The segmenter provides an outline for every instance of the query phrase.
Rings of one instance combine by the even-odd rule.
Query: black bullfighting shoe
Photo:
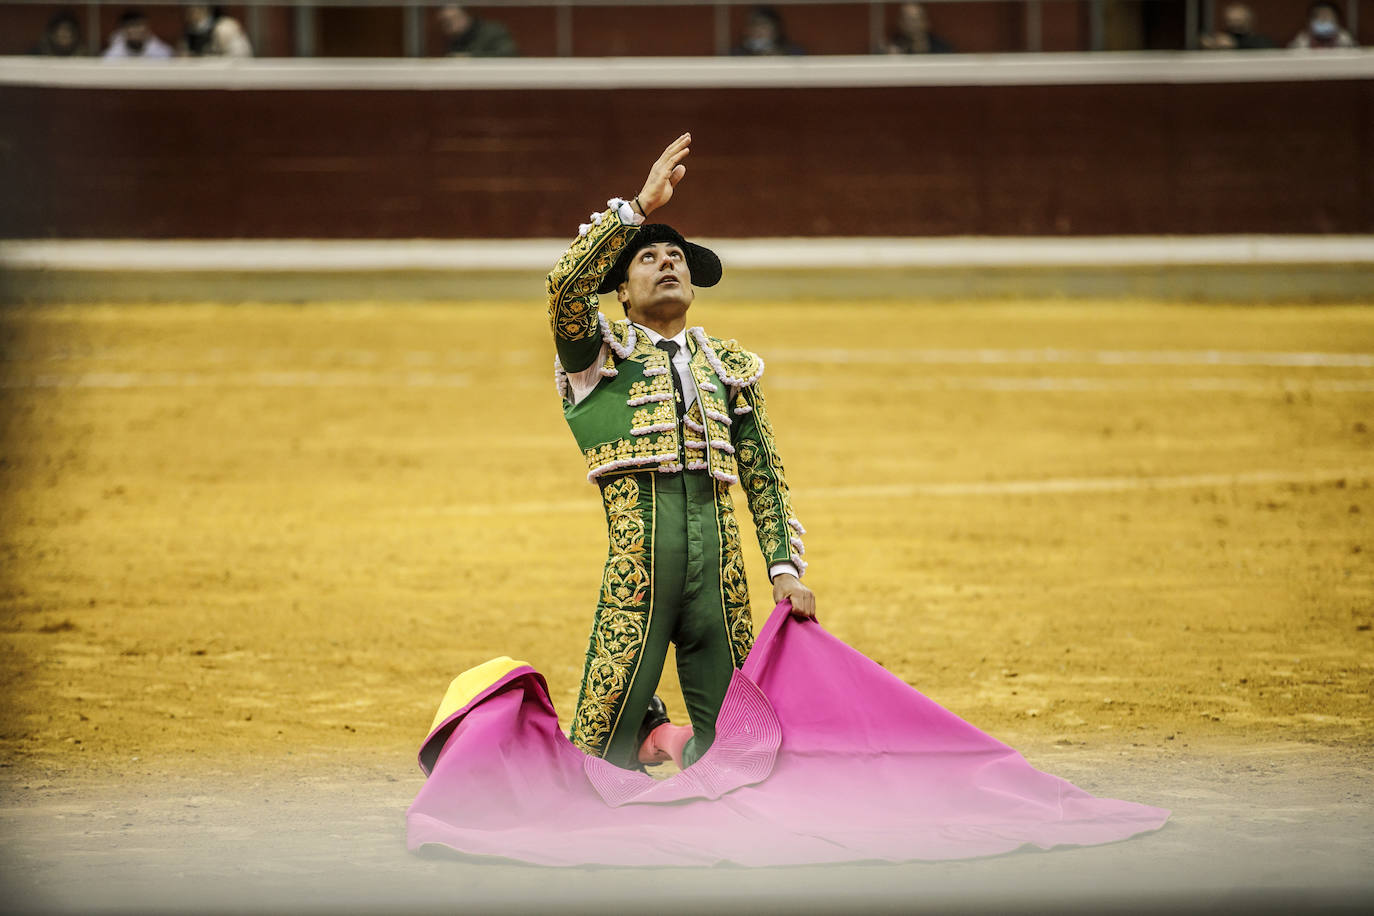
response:
[[[670,724],[670,719],[666,711],[666,707],[660,696],[654,695],[648,704],[645,716],[637,732],[638,760],[641,764],[658,764],[670,759],[666,754],[660,756],[652,750],[650,745],[646,743],[653,732],[662,725]]]

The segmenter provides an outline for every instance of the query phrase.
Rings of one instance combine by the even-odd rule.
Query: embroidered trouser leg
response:
[[[637,752],[637,735],[646,707],[658,685],[669,642],[676,645],[679,677],[694,733],[683,762],[691,764],[714,740],[716,717],[734,669],[743,663],[753,637],[740,543],[728,487],[701,473],[666,475],[648,472],[615,478],[603,486],[610,546],[571,737],[580,747],[622,766],[632,766]]]

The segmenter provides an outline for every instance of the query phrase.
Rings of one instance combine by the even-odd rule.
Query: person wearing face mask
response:
[[[736,56],[759,56],[800,55],[805,53],[803,49],[789,41],[779,12],[771,6],[759,6],[751,9],[743,40],[730,53]]]
[[[106,59],[153,59],[164,60],[173,58],[173,49],[154,34],[145,15],[139,9],[127,9],[120,17],[109,47],[102,56]]]
[[[1276,42],[1266,36],[1255,32],[1255,15],[1247,3],[1228,3],[1223,13],[1224,27],[1221,31],[1202,35],[1200,39],[1201,48],[1213,50],[1240,50],[1271,49],[1277,47]]]
[[[1341,12],[1336,5],[1328,0],[1317,0],[1309,6],[1307,27],[1299,32],[1290,43],[1289,47],[1295,49],[1313,49],[1352,48],[1358,45],[1349,32],[1343,28]]]

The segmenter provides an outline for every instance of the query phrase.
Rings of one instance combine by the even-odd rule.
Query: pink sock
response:
[[[681,768],[685,745],[693,736],[693,729],[689,726],[676,726],[665,722],[651,731],[641,748],[639,757],[641,761],[647,763],[661,761],[665,753],[677,765]]]

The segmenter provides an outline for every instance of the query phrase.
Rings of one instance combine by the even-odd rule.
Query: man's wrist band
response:
[[[647,217],[647,213],[640,200],[637,194],[633,200],[634,205],[638,208],[641,215]]]

